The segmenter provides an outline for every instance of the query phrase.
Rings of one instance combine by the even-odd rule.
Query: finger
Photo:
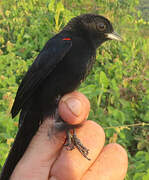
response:
[[[79,124],[85,120],[86,119],[87,119],[90,109],[90,105],[89,101],[82,93],[78,92],[74,91],[76,92],[74,92],[64,95],[60,101],[58,109],[58,111],[60,115],[63,120],[70,124]]]
[[[123,180],[126,175],[127,170],[128,166],[128,158],[125,149],[118,144],[110,144],[106,146],[105,146],[98,158],[92,166],[84,176],[82,179],[83,180],[90,180],[92,179],[97,180],[101,179],[99,180]]]
[[[91,159],[90,161],[84,158],[80,152],[76,149],[75,149],[72,151],[67,151],[64,146],[59,157],[54,164],[54,166],[52,167],[50,180],[76,180],[80,180],[83,175],[95,160],[100,152],[104,145],[105,139],[105,135],[103,129],[96,123],[92,121],[85,121],[83,124],[83,126],[81,128],[77,129],[77,135],[83,144],[83,145],[89,149],[89,158]]]

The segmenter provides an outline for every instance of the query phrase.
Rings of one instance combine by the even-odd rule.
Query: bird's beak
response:
[[[113,33],[107,33],[105,34],[107,38],[112,40],[123,41],[123,40],[120,36],[120,35],[115,32],[111,32]]]

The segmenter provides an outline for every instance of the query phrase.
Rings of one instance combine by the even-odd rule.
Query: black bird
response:
[[[59,100],[64,94],[74,91],[86,77],[89,73],[95,61],[96,53],[96,49],[104,42],[111,39],[122,40],[119,35],[115,33],[109,20],[102,16],[91,14],[85,14],[74,18],[63,28],[61,32],[56,35],[48,41],[35,60],[24,77],[18,89],[11,112],[13,119],[21,110],[19,122],[19,129],[12,147],[3,168],[0,176],[0,180],[8,180],[10,177],[18,161],[20,160],[32,138],[35,134],[43,120],[48,116],[57,116],[57,108]],[[70,140],[69,130],[77,127],[65,123],[62,119],[57,117],[57,121],[62,123],[61,124],[58,129],[66,131],[67,135],[67,145],[72,148],[72,144],[77,147],[80,152],[88,159],[88,149],[83,146],[77,138],[75,133],[75,131]],[[56,123],[55,126],[57,128]]]

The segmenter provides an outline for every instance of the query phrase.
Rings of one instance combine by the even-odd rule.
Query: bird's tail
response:
[[[9,180],[12,173],[16,165],[23,155],[27,148],[32,138],[35,134],[38,129],[40,121],[41,121],[41,114],[36,112],[31,112],[25,113],[27,112],[21,112],[20,118],[24,118],[22,119],[24,120],[20,119],[21,124],[18,131],[14,141],[13,145],[11,149],[4,165],[2,171],[0,175],[0,180]]]

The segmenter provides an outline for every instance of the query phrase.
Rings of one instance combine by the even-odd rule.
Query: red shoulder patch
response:
[[[67,37],[65,38],[61,39],[63,40],[71,40],[71,38]]]

